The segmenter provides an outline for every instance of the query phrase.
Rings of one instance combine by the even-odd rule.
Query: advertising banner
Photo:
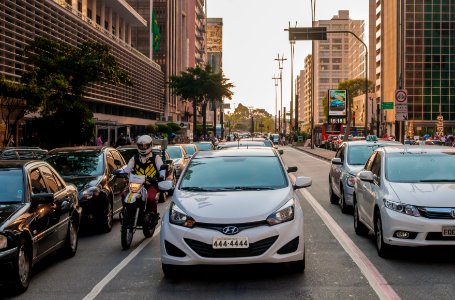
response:
[[[329,118],[334,117],[341,118],[346,117],[347,113],[347,91],[345,90],[330,90],[332,89],[328,90],[328,116]]]

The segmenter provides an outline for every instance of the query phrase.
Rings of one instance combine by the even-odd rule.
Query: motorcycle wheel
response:
[[[123,209],[123,217],[121,229],[121,243],[123,250],[126,250],[130,248],[133,238],[134,234],[134,230],[133,225],[134,225],[135,207],[134,205],[126,205]]]
[[[149,213],[145,213],[144,216],[143,233],[146,238],[152,237],[154,233],[156,226],[157,223],[153,221],[153,216]]]

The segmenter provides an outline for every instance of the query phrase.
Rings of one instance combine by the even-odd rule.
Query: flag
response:
[[[158,51],[159,49],[160,34],[159,29],[158,23],[156,17],[155,12],[156,11],[152,10],[152,25],[151,23],[152,31],[153,50],[154,51]]]

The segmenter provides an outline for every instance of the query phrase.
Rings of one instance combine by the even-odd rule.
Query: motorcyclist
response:
[[[156,223],[159,219],[159,215],[157,211],[157,207],[156,196],[158,192],[158,181],[164,180],[166,172],[164,168],[162,159],[160,155],[155,155],[152,151],[153,143],[152,138],[148,135],[143,135],[138,138],[136,144],[138,151],[138,153],[131,158],[124,170],[124,172],[139,175],[145,175],[146,178],[144,186],[148,190],[146,210],[152,214],[152,221]]]

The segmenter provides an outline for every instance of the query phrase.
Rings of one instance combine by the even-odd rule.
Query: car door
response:
[[[360,220],[361,220],[366,222],[367,218],[366,216],[367,214],[367,208],[366,199],[371,188],[370,186],[371,184],[370,182],[362,180],[357,180],[356,185],[356,199],[358,207]],[[366,162],[364,170],[369,171],[371,171],[372,166],[376,155],[375,151]]]
[[[123,158],[120,153],[116,150],[109,150],[107,154],[107,160],[109,183],[110,188],[114,195],[114,201],[113,206],[114,212],[122,207],[121,198],[121,192],[126,188],[126,183],[124,179],[119,176],[114,176],[113,173],[116,170],[122,168],[126,164]]]
[[[377,152],[371,165],[371,170],[370,170],[373,174],[373,182],[367,185],[364,194],[364,201],[363,201],[365,209],[365,220],[373,229],[374,225],[374,211],[380,191],[381,185],[381,169],[382,157],[380,152]]]
[[[345,164],[345,157],[346,147],[348,147],[344,144],[340,147],[336,153],[335,157],[341,159],[342,164],[331,164],[331,177],[332,183],[331,181],[332,188],[336,195],[340,196],[340,180],[342,172],[343,165]]]

